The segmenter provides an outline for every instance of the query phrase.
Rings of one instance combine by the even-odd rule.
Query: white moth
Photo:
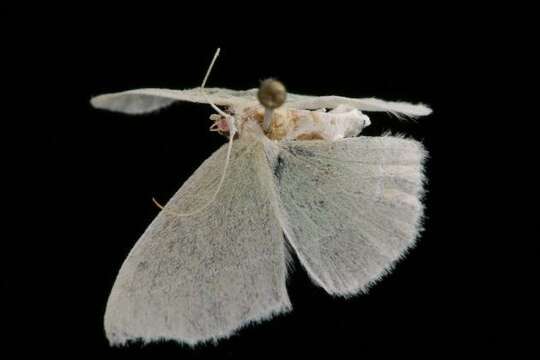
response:
[[[177,101],[208,103],[218,112],[210,117],[215,122],[211,128],[227,136],[230,140],[204,162],[169,201],[137,242],[122,266],[109,298],[105,315],[106,334],[111,344],[124,344],[129,340],[151,341],[169,339],[192,345],[229,336],[248,323],[265,319],[291,310],[286,285],[288,250],[294,251],[312,280],[332,295],[347,296],[364,291],[390,269],[414,242],[421,227],[424,148],[418,141],[390,136],[373,137],[357,136],[371,122],[362,111],[381,111],[411,117],[429,115],[429,107],[401,102],[388,102],[373,98],[357,99],[335,96],[314,97],[286,93],[280,82],[266,80],[259,89],[240,91],[218,88],[204,88],[211,66],[201,87],[187,90],[141,89],[97,96],[90,101],[97,108],[136,114],[151,112]]]

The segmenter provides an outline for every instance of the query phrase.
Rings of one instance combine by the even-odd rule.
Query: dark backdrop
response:
[[[429,15],[412,18],[398,12],[390,17],[383,13],[340,10],[293,13],[234,15],[214,9],[201,10],[171,9],[172,14],[107,15],[105,10],[76,9],[63,15],[59,8],[42,19],[37,12],[30,20],[30,31],[9,35],[6,74],[16,79],[17,96],[10,117],[13,127],[28,135],[9,139],[15,171],[7,175],[25,188],[17,194],[16,235],[4,254],[6,269],[3,285],[9,343],[21,351],[33,350],[124,355],[166,353],[176,358],[236,357],[247,354],[255,358],[262,354],[358,354],[422,348],[445,352],[473,345],[479,349],[497,349],[508,342],[504,293],[498,236],[485,233],[485,189],[491,186],[476,178],[487,166],[485,159],[490,152],[476,136],[485,128],[501,126],[504,119],[479,116],[475,104],[482,103],[480,86],[490,72],[481,56],[491,37],[471,30],[467,15],[439,10]],[[164,203],[225,139],[208,131],[211,106],[180,103],[154,114],[134,117],[91,109],[89,97],[103,93],[142,87],[186,88],[199,86],[216,47],[223,49],[207,85],[240,89],[257,87],[260,80],[273,75],[284,82],[291,92],[354,97],[374,96],[384,99],[427,103],[435,113],[416,122],[402,121],[383,114],[370,114],[373,123],[364,133],[374,137],[388,130],[404,133],[423,142],[429,152],[425,230],[412,252],[367,294],[347,299],[333,298],[310,282],[303,268],[297,263],[287,285],[294,311],[242,330],[230,339],[193,349],[170,342],[110,349],[103,332],[103,316],[107,298],[121,264],[135,242],[159,211],[150,200],[155,197]]]

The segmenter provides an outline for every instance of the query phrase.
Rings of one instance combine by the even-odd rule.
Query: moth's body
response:
[[[388,102],[373,98],[355,99],[332,96],[318,97],[288,94],[284,107],[284,87],[272,82],[266,92],[256,98],[257,89],[242,91],[216,88],[203,90],[199,88],[185,90],[143,89],[103,95],[92,99],[92,104],[99,108],[135,114],[153,111],[179,100],[211,104],[218,113],[211,116],[215,124],[210,128],[229,137],[229,141],[207,159],[169,201],[134,246],[121,268],[108,301],[105,317],[105,332],[111,344],[124,344],[130,340],[155,341],[170,338],[191,345],[227,337],[243,326],[291,310],[286,286],[288,251],[294,251],[313,282],[332,295],[348,296],[362,292],[392,268],[393,264],[413,245],[420,230],[422,217],[423,163],[426,154],[420,142],[399,137],[356,137],[369,123],[369,118],[360,111],[384,111],[407,116],[425,116],[432,111],[424,106],[398,102]],[[226,113],[215,105],[226,107]]]
[[[357,136],[370,122],[367,116],[357,109],[344,105],[339,106],[327,112],[325,109],[312,111],[312,110],[289,109],[285,107],[275,110],[272,115],[272,121],[269,129],[264,130],[263,125],[265,109],[260,105],[244,107],[240,106],[229,108],[229,113],[235,118],[239,137],[266,137],[272,140],[280,141],[287,140],[324,140],[333,141],[347,137]],[[215,113],[210,118],[216,122],[213,128],[226,135],[228,134],[228,128],[225,117]]]

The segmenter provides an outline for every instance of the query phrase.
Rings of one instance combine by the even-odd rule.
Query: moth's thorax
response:
[[[369,118],[358,110],[345,106],[340,106],[328,112],[323,109],[314,111],[308,110],[290,109],[283,107],[273,110],[271,126],[267,131],[263,131],[264,111],[263,106],[250,106],[239,108],[233,108],[229,110],[235,118],[240,137],[247,136],[265,136],[272,140],[336,140],[346,137],[353,137],[359,134],[363,128],[370,124]],[[215,127],[223,133],[227,133],[228,129],[222,119],[218,116],[213,116]]]

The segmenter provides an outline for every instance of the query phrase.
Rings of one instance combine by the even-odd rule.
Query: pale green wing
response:
[[[171,339],[190,344],[226,337],[247,323],[267,318],[291,308],[285,285],[286,271],[286,251],[283,235],[269,197],[271,176],[267,174],[261,178],[260,165],[268,168],[261,144],[240,139],[234,143],[226,179],[214,202],[203,211],[187,217],[180,217],[170,212],[181,213],[191,212],[205,205],[214,193],[222,173],[226,150],[224,146],[207,159],[172,198],[137,242],[122,266],[110,295],[105,316],[106,334],[112,344],[121,344],[133,339],[147,341]]]
[[[330,294],[349,295],[362,291],[389,270],[414,242],[420,230],[423,209],[421,201],[423,178],[422,168],[425,152],[421,143],[393,136],[348,138],[333,142],[323,141],[293,141],[279,143],[279,151],[267,146],[267,154],[272,168],[276,191],[280,204],[279,219],[286,236],[311,277]]]

